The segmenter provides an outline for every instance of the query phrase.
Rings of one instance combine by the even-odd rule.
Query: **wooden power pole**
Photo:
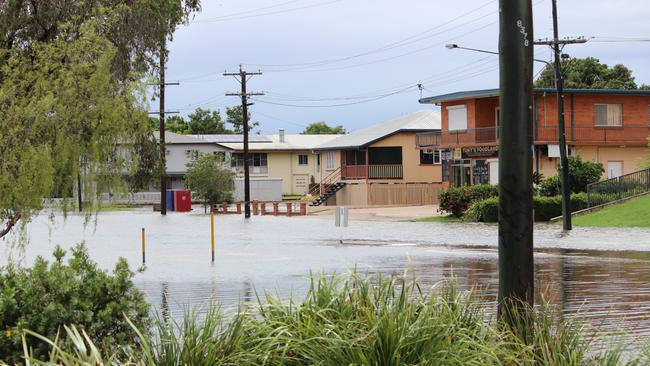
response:
[[[561,61],[563,46],[567,44],[584,43],[588,40],[584,38],[568,39],[559,40],[558,31],[557,6],[557,0],[552,0],[553,34],[554,32],[553,40],[536,41],[535,45],[546,45],[551,46],[554,54],[554,72],[556,88],[558,121],[558,132],[560,155],[562,202],[563,230],[572,230],[571,213],[571,186],[568,163],[566,139],[565,118],[565,108],[563,92],[563,77]]]
[[[233,76],[239,80],[241,88],[241,92],[237,93],[226,93],[227,96],[240,96],[242,105],[243,136],[244,172],[244,184],[245,218],[249,219],[251,215],[250,208],[250,193],[249,152],[249,141],[248,137],[249,133],[248,118],[248,106],[253,104],[248,102],[248,97],[264,95],[264,93],[258,92],[247,92],[246,86],[249,76],[260,75],[263,73],[259,72],[245,72],[240,65],[239,72],[235,73],[224,72],[223,76]]]
[[[532,0],[499,0],[500,14],[499,56],[500,66],[500,104],[499,147],[499,257],[498,261],[499,273],[498,311],[500,318],[510,322],[516,322],[515,318],[524,304],[534,305],[533,220],[532,180],[533,112],[533,31]]]

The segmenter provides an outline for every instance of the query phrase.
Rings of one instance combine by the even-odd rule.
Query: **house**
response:
[[[569,155],[579,155],[585,160],[603,163],[606,171],[603,178],[612,178],[638,170],[646,155],[647,138],[650,133],[650,90],[612,90],[566,89],[564,93],[565,107],[565,133]],[[498,184],[499,89],[488,89],[459,92],[420,99],[420,103],[437,105],[441,108],[442,122],[442,131],[434,146],[442,150],[443,182],[455,186],[484,183]],[[548,177],[556,175],[560,152],[558,143],[559,137],[556,94],[554,89],[534,89],[534,117],[532,123],[534,166],[534,171]],[[423,142],[427,134],[421,134]],[[429,134],[429,139],[438,138]]]
[[[311,152],[316,146],[334,139],[341,135],[318,135],[286,134],[284,130],[280,129],[277,135],[249,135],[249,147],[250,161],[249,170],[251,178],[280,178],[282,182],[282,195],[304,195],[308,192],[310,184],[320,182],[321,174],[319,155]],[[244,160],[243,155],[243,135],[194,135],[191,137],[220,144],[233,151],[232,155],[231,166],[237,170],[239,176],[243,175]]]
[[[218,153],[223,153],[227,158],[233,150],[221,144],[199,139],[188,135],[184,135],[171,132],[165,132],[166,158],[166,174],[168,178],[167,185],[168,189],[185,189],[184,181],[184,177],[187,172],[187,164],[197,159],[201,154]],[[153,131],[154,137],[159,141],[159,131]]]
[[[352,132],[315,147],[314,152],[320,155],[321,184],[314,193],[320,198],[313,203],[318,205],[322,203],[351,206],[394,205],[418,205],[436,203],[442,180],[441,151],[426,145],[426,138],[432,144],[440,130],[440,113],[431,109],[408,114],[402,117]],[[429,133],[418,144],[418,133]]]

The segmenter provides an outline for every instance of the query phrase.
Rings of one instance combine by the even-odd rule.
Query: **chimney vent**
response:
[[[285,130],[283,129],[279,129],[279,141],[282,143],[286,142],[285,141]]]

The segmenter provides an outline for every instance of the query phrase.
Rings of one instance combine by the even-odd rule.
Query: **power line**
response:
[[[337,107],[353,105],[365,103],[374,101],[405,92],[416,86],[414,84],[413,86],[394,92],[372,98],[354,102],[325,105],[302,105],[294,104],[282,103],[267,101],[259,99],[251,99],[261,103],[268,104],[291,107],[308,108],[316,108]]]
[[[331,0],[298,7],[291,8],[268,12],[264,13],[235,16],[234,14],[218,17],[200,20],[195,20],[190,22],[190,24],[210,23],[217,22],[236,20],[240,20],[271,15],[287,13],[311,8],[320,7],[344,1],[345,0]],[[290,1],[283,4],[293,3],[297,1]],[[266,8],[276,7],[281,5],[280,3],[276,6],[271,6]],[[252,9],[250,12],[254,12]],[[260,8],[259,10],[264,8]]]

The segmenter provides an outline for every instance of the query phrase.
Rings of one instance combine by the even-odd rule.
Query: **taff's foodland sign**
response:
[[[461,155],[463,159],[476,158],[489,158],[498,157],[498,153],[499,149],[498,146],[474,146],[470,147],[462,147]]]

